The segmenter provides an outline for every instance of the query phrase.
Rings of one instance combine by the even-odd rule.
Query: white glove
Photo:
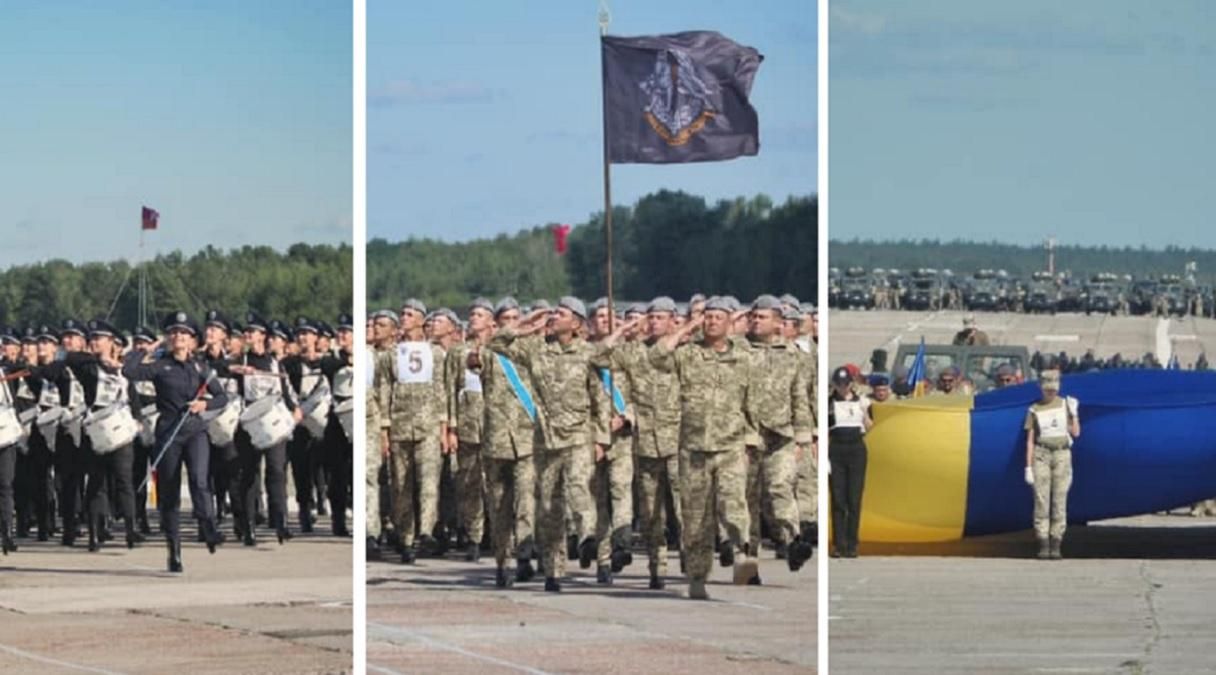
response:
[[[822,466],[830,476],[831,473],[831,465],[829,460],[826,456],[821,457]]]
[[[1079,403],[1076,398],[1068,395],[1065,399],[1068,408],[1073,418],[1076,419],[1078,416],[1078,411]]]
[[[1026,483],[1030,486],[1034,486],[1035,482],[1033,468],[1029,466],[1027,466],[1024,471],[1024,479]]]

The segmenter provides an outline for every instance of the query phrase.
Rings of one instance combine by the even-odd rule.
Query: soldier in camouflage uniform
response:
[[[611,442],[603,458],[596,461],[592,482],[597,514],[596,537],[598,541],[597,558],[597,583],[612,584],[613,575],[632,563],[631,544],[632,539],[634,463],[633,458],[633,432],[636,422],[630,380],[600,356],[595,363],[599,377],[612,409],[610,426],[611,430]],[[592,322],[596,338],[605,346],[609,334],[609,311],[606,299],[602,299],[594,305]],[[624,333],[636,327],[636,321],[632,323],[618,323]],[[631,350],[638,347],[638,343],[630,341],[619,350]]]
[[[673,504],[673,517],[678,529],[680,521],[679,466],[678,448],[680,423],[678,379],[674,373],[661,371],[651,363],[649,355],[656,341],[672,333],[677,309],[675,302],[669,297],[658,297],[646,308],[647,338],[645,342],[631,342],[616,348],[617,336],[630,328],[628,324],[620,328],[606,341],[608,366],[627,381],[633,410],[634,448],[637,480],[638,520],[647,548],[649,559],[650,589],[660,590],[664,588],[667,568],[667,541],[664,528],[668,503]]]
[[[797,347],[807,373],[807,396],[810,403],[812,440],[809,452],[804,452],[799,459],[795,487],[796,500],[799,508],[800,526],[804,539],[813,546],[816,545],[818,535],[817,520],[817,454],[818,450],[817,435],[818,428],[817,365],[817,348],[812,336],[813,322],[807,312],[799,311],[798,316],[799,335],[792,340]],[[790,322],[791,312],[786,315],[787,324]]]
[[[1026,435],[1026,459],[1025,480],[1034,488],[1034,527],[1039,546],[1038,559],[1058,559],[1062,557],[1062,541],[1067,521],[1067,496],[1072,480],[1071,448],[1073,439],[1080,435],[1080,429],[1075,400],[1059,397],[1060,375],[1058,370],[1044,370],[1039,378],[1043,397],[1029,408],[1024,424]]]
[[[455,343],[447,355],[445,363],[445,379],[448,390],[448,449],[455,459],[456,469],[455,484],[458,530],[457,543],[467,545],[466,559],[475,562],[480,561],[480,544],[484,531],[483,477],[481,459],[481,441],[484,411],[483,390],[479,374],[467,368],[469,352],[487,344],[493,332],[493,307],[487,298],[477,298],[470,305],[468,314],[472,341]]]
[[[438,519],[439,485],[446,435],[446,392],[443,385],[444,350],[424,340],[422,325],[426,312],[425,304],[410,298],[402,307],[401,318],[404,340],[392,349],[379,354],[375,377],[383,417],[391,447],[390,459],[393,521],[400,538],[402,563],[412,563],[418,552],[433,553],[436,547],[432,534]],[[417,538],[415,538],[415,516],[417,516]],[[418,514],[414,509],[415,498],[418,505]]]
[[[757,563],[750,557],[747,539],[750,526],[746,497],[746,442],[757,434],[750,398],[754,354],[744,343],[729,336],[732,318],[729,301],[715,297],[706,301],[704,317],[685,324],[679,331],[659,340],[650,353],[651,362],[659,371],[676,373],[680,389],[680,467],[684,546],[687,570],[690,577],[689,598],[707,599],[706,581],[711,570],[718,519],[723,522],[730,541],[724,543],[733,558],[735,583],[745,583],[757,575]],[[703,335],[699,340],[677,348],[681,339],[703,327]]]
[[[782,303],[775,297],[763,294],[752,304],[750,345],[756,355],[751,392],[758,434],[749,444],[747,496],[751,523],[749,551],[759,553],[761,506],[763,500],[764,515],[772,526],[772,537],[779,549],[786,549],[788,565],[792,571],[797,571],[812,554],[813,546],[808,539],[811,533],[800,526],[798,505],[793,491],[799,459],[811,450],[812,430],[806,363],[797,347],[783,337]]]
[[[367,407],[366,414],[367,425],[366,432],[365,465],[367,548],[367,560],[375,560],[380,558],[379,540],[381,532],[381,522],[379,488],[378,478],[383,458],[387,450],[386,444],[382,441],[382,414],[378,392],[374,384],[374,372],[377,361],[377,352],[370,344],[366,350],[365,398]],[[398,318],[392,311],[381,311],[374,314],[369,324],[368,334],[369,340],[382,344],[395,342]]]
[[[527,372],[501,354],[495,354],[485,346],[470,345],[468,367],[479,374],[483,389],[484,414],[481,455],[491,530],[491,541],[497,566],[496,585],[507,588],[515,581],[528,582],[536,574],[530,561],[535,547],[533,519],[535,510],[536,477],[533,456],[534,451],[536,404],[532,392],[536,390]],[[515,298],[505,297],[494,307],[494,319],[500,329],[513,329],[520,318],[519,306]],[[514,572],[506,565],[512,557],[518,562]],[[540,340],[534,336],[518,340]]]
[[[546,591],[561,591],[560,578],[564,573],[565,557],[562,542],[565,499],[573,500],[572,511],[579,538],[580,567],[588,568],[596,555],[595,514],[587,483],[577,480],[577,463],[591,463],[603,457],[609,442],[610,405],[592,362],[595,347],[576,337],[579,327],[586,319],[586,306],[577,298],[563,297],[552,314],[545,310],[534,311],[515,329],[503,329],[491,340],[490,348],[526,368],[536,387],[541,448],[535,457],[539,494],[537,514],[537,537],[543,552]],[[524,338],[544,330],[547,316],[552,339],[541,342]]]

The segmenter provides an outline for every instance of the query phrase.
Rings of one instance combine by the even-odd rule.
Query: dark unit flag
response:
[[[675,163],[725,160],[758,153],[758,117],[748,98],[754,77],[763,57],[755,48],[742,46],[714,31],[696,31],[668,35],[627,38],[606,36],[602,38],[605,130],[609,163]]]
[[[144,206],[141,213],[141,230],[157,230],[159,213],[155,210],[148,207]]]

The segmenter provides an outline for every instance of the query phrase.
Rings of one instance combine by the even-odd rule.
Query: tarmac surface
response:
[[[397,673],[715,673],[749,675],[814,672],[817,656],[816,625],[816,557],[794,574],[767,549],[761,557],[762,586],[732,586],[728,569],[715,566],[708,588],[712,601],[688,601],[686,581],[676,574],[668,577],[666,591],[649,591],[645,554],[635,551],[633,565],[617,576],[612,586],[597,585],[593,569],[579,571],[577,561],[571,562],[561,594],[544,593],[542,579],[504,589],[495,588],[493,558],[470,564],[453,552],[447,559],[420,559],[414,567],[381,561],[367,564],[368,672],[391,675]],[[677,574],[678,560],[673,555],[668,569]]]
[[[1163,364],[1168,362],[1168,352],[1176,352],[1184,368],[1194,362],[1200,352],[1216,350],[1216,320],[1194,317],[1165,319],[1143,316],[1114,316],[1078,313],[1049,315],[975,312],[978,328],[988,334],[992,344],[1026,346],[1032,354],[1035,350],[1057,353],[1062,350],[1079,357],[1092,348],[1100,359],[1119,353],[1126,358],[1138,358],[1149,352],[1157,354]],[[861,365],[867,371],[872,349],[887,348],[892,361],[900,344],[918,344],[923,335],[927,344],[948,343],[962,327],[963,311],[942,311],[938,312],[831,310],[829,314],[829,362],[832,367],[849,362]]]
[[[861,546],[861,558],[829,560],[829,667],[832,673],[939,672],[1030,673],[1209,673],[1216,669],[1216,644],[1211,599],[1216,596],[1216,520],[1178,515],[1150,515],[1071,527],[1065,537],[1064,560],[1043,562],[1034,558],[1035,546],[1031,532],[971,539],[951,544]]]
[[[0,559],[0,673],[67,673],[348,673],[352,667],[352,539],[329,536],[329,520],[323,517],[316,527],[318,534],[302,535],[292,521],[296,536],[281,547],[270,529],[259,529],[258,545],[251,549],[233,541],[230,518],[222,524],[229,540],[212,556],[196,541],[191,519],[183,515],[183,574],[166,572],[167,548],[158,534],[133,550],[126,549],[121,524],[99,552],[87,552],[87,537],[68,549],[57,541],[16,540],[20,550]]]

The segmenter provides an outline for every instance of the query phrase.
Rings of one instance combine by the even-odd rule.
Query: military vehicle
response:
[[[976,272],[968,282],[963,293],[964,306],[970,310],[999,311],[1006,309],[1006,290],[997,272],[991,269],[981,269]]]
[[[1128,295],[1129,310],[1132,315],[1144,315],[1153,313],[1153,304],[1157,291],[1157,282],[1150,278],[1136,280],[1132,282]]]
[[[1060,298],[1060,292],[1055,279],[1050,272],[1041,271],[1034,273],[1027,289],[1024,301],[1025,311],[1029,313],[1048,313],[1053,314],[1057,311]]]
[[[946,367],[956,366],[970,385],[973,393],[981,393],[997,387],[997,369],[1006,364],[1012,368],[1019,382],[1037,379],[1037,373],[1030,366],[1030,353],[1026,347],[993,345],[989,346],[960,346],[945,344],[925,344],[925,355],[926,377],[933,382]],[[919,348],[919,343],[900,344],[896,354],[893,367],[901,366],[910,370]]]
[[[1172,275],[1163,275],[1156,289],[1156,296],[1157,300],[1169,315],[1184,316],[1187,312],[1186,298],[1181,277]]]
[[[1057,303],[1057,312],[1080,312],[1085,310],[1087,300],[1085,286],[1069,276],[1065,276],[1059,283],[1059,299]]]
[[[1092,276],[1085,289],[1086,299],[1085,311],[1087,315],[1097,312],[1114,315],[1118,312],[1123,300],[1121,289],[1119,288],[1117,275],[1109,273],[1100,273]]]
[[[828,303],[830,308],[835,308],[839,307],[839,302],[841,286],[841,274],[839,268],[832,266],[829,270],[829,284]]]
[[[845,272],[841,282],[840,296],[838,302],[838,307],[844,309],[873,309],[874,294],[873,280],[863,267],[849,267]]]
[[[913,272],[909,289],[904,299],[904,308],[915,310],[928,310],[935,311],[941,309],[944,289],[941,278],[936,270],[931,268],[920,268]]]

